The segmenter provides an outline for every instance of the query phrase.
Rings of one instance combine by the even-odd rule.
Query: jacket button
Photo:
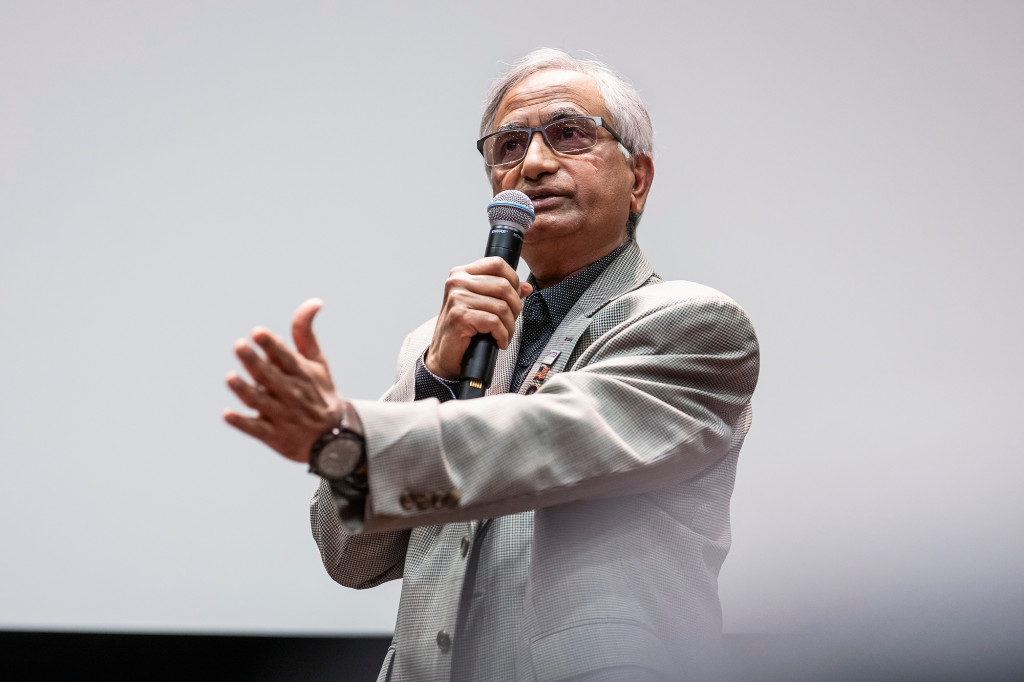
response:
[[[470,544],[470,540],[468,536],[463,536],[461,540],[460,549],[462,557],[466,557],[469,549]]]
[[[442,653],[446,653],[451,649],[451,639],[449,634],[445,630],[440,630],[438,633],[436,638],[437,644]]]
[[[415,505],[412,494],[409,490],[405,490],[400,494],[399,501],[401,506],[403,510],[409,511],[413,509]]]

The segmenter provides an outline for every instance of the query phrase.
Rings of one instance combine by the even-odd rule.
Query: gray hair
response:
[[[596,81],[614,127],[622,140],[621,147],[628,160],[636,153],[653,158],[653,127],[648,113],[636,89],[622,77],[600,61],[579,59],[559,50],[548,48],[539,48],[529,53],[513,65],[494,82],[487,97],[480,128],[480,138],[491,132],[500,103],[512,88],[537,71],[552,69],[567,70],[586,74]],[[640,214],[631,212],[626,225],[629,238],[634,238]]]

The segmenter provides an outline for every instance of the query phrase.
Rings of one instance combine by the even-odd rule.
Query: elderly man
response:
[[[329,574],[341,584],[362,589],[404,577],[395,635],[380,680],[593,680],[682,679],[714,648],[722,627],[716,577],[729,546],[729,505],[738,453],[750,423],[750,402],[758,371],[758,346],[745,313],[729,297],[696,283],[661,281],[637,247],[634,234],[653,179],[652,126],[637,92],[604,65],[538,49],[497,80],[483,117],[480,143],[493,191],[519,189],[531,199],[537,215],[522,247],[532,274],[526,283],[500,258],[487,258],[450,270],[439,315],[413,332],[401,348],[396,383],[380,401],[345,400],[335,389],[311,328],[320,301],[300,305],[292,327],[296,353],[262,327],[252,333],[264,356],[243,339],[235,349],[254,384],[232,373],[227,383],[256,417],[226,411],[226,421],[323,476],[311,510],[313,532]],[[500,348],[492,386],[481,400],[451,400],[470,338],[491,333]]]

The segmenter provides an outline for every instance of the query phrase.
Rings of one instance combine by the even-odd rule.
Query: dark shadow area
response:
[[[176,679],[181,680],[252,680],[256,681],[375,680],[391,637],[320,637],[93,633],[2,631],[0,635],[0,680],[74,680],[79,679],[124,680]]]
[[[0,680],[193,680],[293,682],[311,681],[358,682],[375,680],[391,637],[274,636],[0,631]],[[857,644],[810,636],[761,634],[726,634],[723,639],[721,671],[707,682],[843,682],[888,680],[937,682],[969,680],[1018,682],[1024,678],[1024,651],[1006,639],[981,647],[976,644],[966,648],[902,639]]]

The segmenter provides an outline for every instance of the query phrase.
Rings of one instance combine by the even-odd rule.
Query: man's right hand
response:
[[[444,299],[425,360],[426,368],[438,377],[454,380],[460,377],[462,360],[471,339],[475,334],[490,333],[501,350],[507,348],[514,331],[515,321],[522,309],[522,300],[532,292],[531,284],[519,281],[518,274],[500,257],[487,257],[465,266],[453,268],[445,284]]]

